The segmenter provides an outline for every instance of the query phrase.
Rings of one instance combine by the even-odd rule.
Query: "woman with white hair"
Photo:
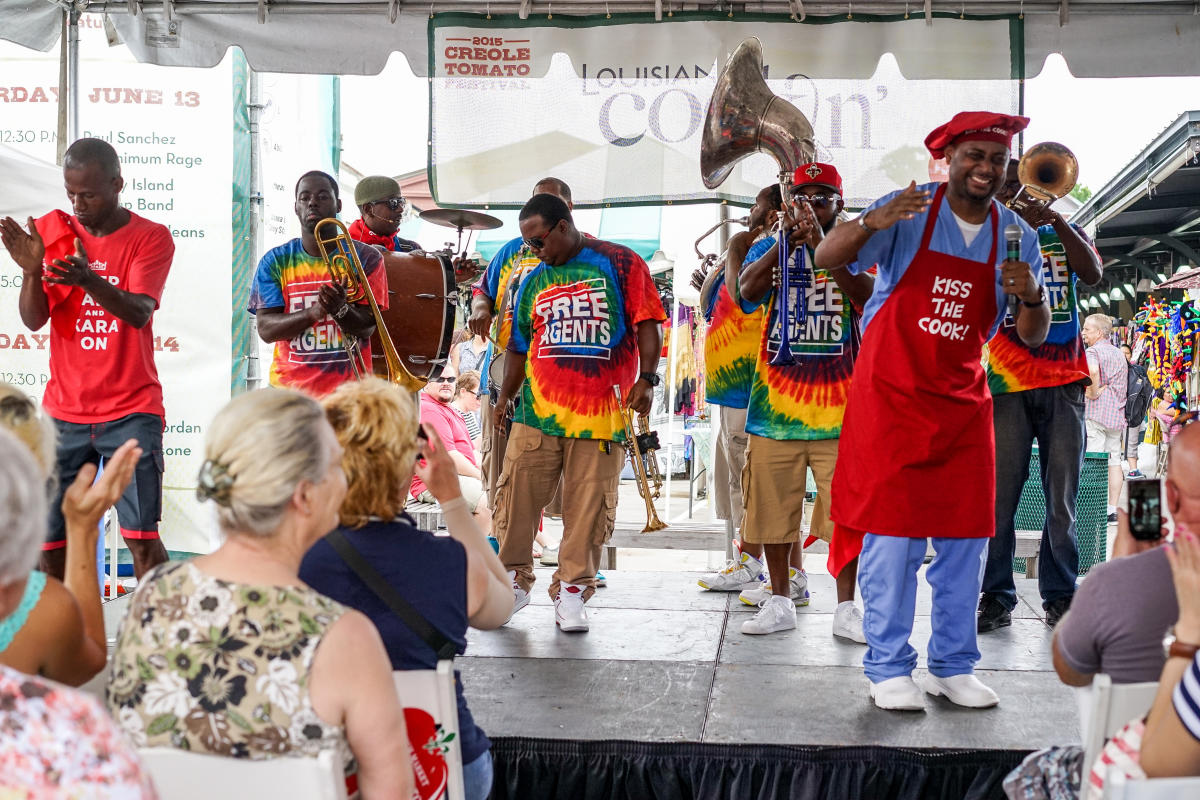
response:
[[[147,776],[108,715],[90,696],[0,663],[0,797],[114,797],[149,800],[157,797]],[[9,431],[0,427],[0,632],[19,606],[46,534],[47,504],[42,473],[28,449]],[[114,455],[113,465],[95,486],[76,480],[63,499],[69,518],[99,509],[101,514],[119,496],[129,479],[140,451],[133,447]]]
[[[197,495],[213,502],[225,542],[212,554],[158,567],[140,583],[118,636],[107,694],[109,708],[131,740],[140,746],[170,746],[230,757],[260,759],[282,756],[310,756],[328,748],[340,752],[347,767],[357,760],[359,787],[367,799],[409,797],[413,786],[405,725],[387,657],[376,629],[365,616],[314,591],[298,578],[299,562],[310,546],[338,524],[338,509],[346,492],[342,450],[319,405],[307,395],[285,389],[265,389],[235,397],[209,425]]]
[[[96,467],[88,465],[64,496],[64,514],[67,550],[63,581],[39,571],[30,571],[15,610],[0,625],[0,663],[22,672],[40,675],[71,686],[80,686],[102,670],[106,662],[106,636],[97,579],[96,550],[100,519],[108,508],[88,508],[81,514],[77,502],[95,477]],[[0,426],[12,432],[33,454],[38,467],[35,473],[49,498],[55,496],[56,430],[53,421],[23,392],[7,383],[0,383]],[[108,480],[119,480],[137,440],[132,440],[105,465]],[[131,472],[123,475],[122,489],[129,481]]]

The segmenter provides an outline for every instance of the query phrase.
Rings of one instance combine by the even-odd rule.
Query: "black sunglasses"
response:
[[[810,203],[817,208],[824,208],[834,205],[839,197],[837,194],[826,194],[804,195],[800,193],[793,194],[793,199],[798,200],[804,200]]]
[[[563,220],[559,219],[552,222],[546,232],[539,237],[523,238],[522,240],[524,245],[529,248],[539,250],[544,247],[545,241],[554,230],[556,230],[559,224]]]
[[[385,205],[393,212],[404,208],[407,202],[405,199],[393,197],[384,200],[376,201],[372,204],[381,204]]]
[[[438,376],[440,377],[428,379],[430,383],[455,383],[457,379],[455,376],[451,376],[447,377],[443,376]]]

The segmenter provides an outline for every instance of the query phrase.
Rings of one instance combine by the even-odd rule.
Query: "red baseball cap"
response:
[[[1013,135],[1025,129],[1030,119],[1026,117],[986,111],[969,111],[958,113],[948,122],[933,130],[925,139],[925,144],[932,156],[937,159],[944,157],[944,152],[946,148],[960,141],[988,141],[1002,143],[1011,150],[1011,140]]]
[[[842,179],[836,168],[832,165],[818,162],[811,162],[797,167],[792,178],[792,190],[811,185],[826,187],[841,195],[843,191]]]

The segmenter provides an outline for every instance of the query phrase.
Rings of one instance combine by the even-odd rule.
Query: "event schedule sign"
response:
[[[154,322],[156,364],[164,389],[166,416],[162,536],[169,551],[208,552],[215,541],[210,511],[198,504],[194,497],[195,477],[202,462],[204,430],[230,395],[231,187],[233,137],[231,128],[232,76],[231,58],[212,69],[163,68],[137,64],[123,47],[108,47],[98,16],[84,15],[81,21],[80,133],[110,142],[120,155],[125,186],[120,201],[133,212],[170,227],[175,246],[174,262]],[[0,48],[0,143],[53,165],[56,153],[58,55],[43,54],[4,43]],[[48,379],[48,326],[31,333],[17,314],[21,272],[0,249],[0,378],[39,398]],[[0,215],[26,209],[36,216],[55,208],[70,210],[58,169],[49,165],[57,190],[35,199],[21,186],[9,186],[0,202]],[[105,337],[96,331],[81,331],[79,342],[86,349],[104,350]]]
[[[801,111],[816,131],[817,159],[835,164],[844,177],[847,205],[857,208],[909,182],[937,177],[921,142],[929,131],[963,109],[1018,110],[1018,62],[1009,19],[966,20],[852,21],[800,24],[769,20],[697,18],[683,14],[655,25],[619,19],[585,23],[560,18],[519,20],[439,13],[430,23],[431,126],[430,169],[437,201],[465,205],[523,205],[534,174],[560,176],[572,186],[576,206],[612,203],[701,201],[725,198],[750,203],[759,190],[776,179],[778,167],[770,156],[759,154],[744,159],[716,193],[703,187],[699,167],[703,123],[722,65],[741,40],[755,36],[761,40],[767,87]],[[877,63],[863,64],[862,52],[891,53]],[[927,78],[955,74],[956,80]]]

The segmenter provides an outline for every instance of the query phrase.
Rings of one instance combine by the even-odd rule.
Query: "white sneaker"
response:
[[[559,563],[559,554],[560,544],[544,546],[542,549],[542,554],[539,559],[541,566],[557,566]]]
[[[744,634],[765,634],[792,629],[796,628],[796,615],[795,606],[789,598],[774,595],[763,602],[758,613],[751,619],[744,622],[741,629]]]
[[[762,562],[747,553],[741,553],[739,558],[730,561],[718,572],[705,576],[698,580],[698,585],[702,588],[712,591],[738,591],[760,585],[764,578],[764,568]]]
[[[971,708],[988,708],[998,705],[999,701],[997,694],[983,683],[973,674],[961,674],[942,678],[928,673],[923,680],[924,691],[935,696],[945,696],[952,702],[958,705]]]
[[[807,587],[807,577],[806,573],[793,567],[789,567],[789,594],[795,606],[808,606],[810,602],[810,594]],[[768,577],[764,576],[759,585],[741,591],[739,598],[745,605],[758,606],[773,595],[772,585]]]
[[[583,597],[585,587],[568,583],[561,583],[559,593],[554,602],[556,623],[563,632],[585,632],[590,630]]]
[[[833,635],[859,643],[866,644],[863,628],[863,614],[853,601],[846,601],[838,604],[833,619]]]
[[[507,571],[511,582],[514,596],[514,603],[512,612],[509,618],[509,622],[515,614],[530,603],[530,593],[521,588],[516,580],[516,571]]]
[[[869,692],[877,707],[886,710],[913,711],[925,711],[923,693],[911,676],[899,676],[876,683],[871,682]]]

